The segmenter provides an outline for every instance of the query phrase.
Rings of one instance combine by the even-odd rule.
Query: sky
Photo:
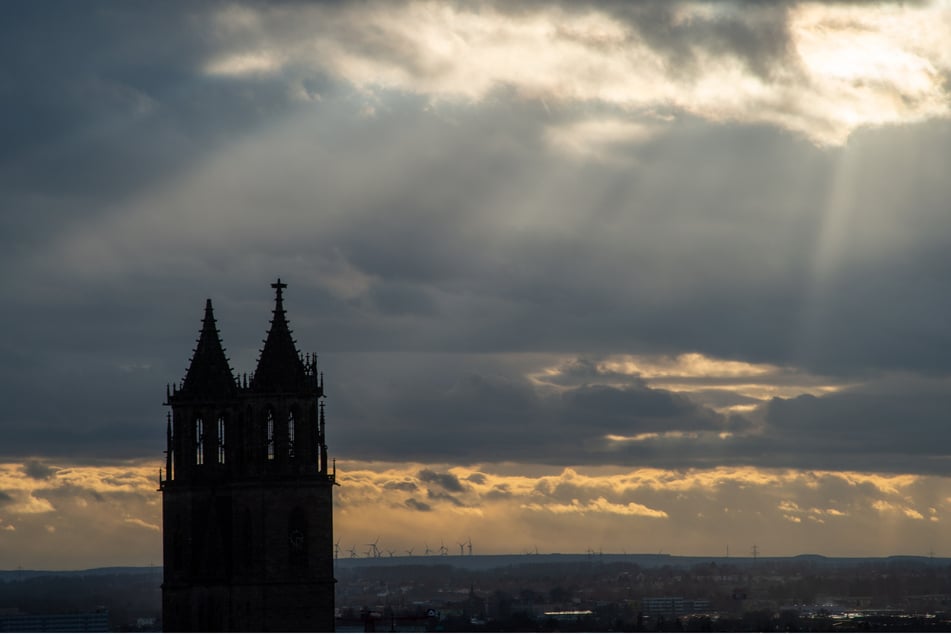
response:
[[[472,540],[474,553],[571,552],[726,554],[865,556],[951,554],[951,330],[951,5],[947,2],[430,2],[4,3],[0,10],[0,402],[0,570],[161,563],[159,470],[165,439],[165,385],[182,379],[210,299],[234,371],[252,372],[271,314],[274,279],[286,281],[285,307],[301,352],[317,352],[326,380],[328,441],[342,487],[335,488],[335,530],[343,557],[377,539],[383,552],[420,554]]]

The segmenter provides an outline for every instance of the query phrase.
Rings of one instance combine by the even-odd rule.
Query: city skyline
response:
[[[208,297],[235,373],[253,370],[270,313],[267,284],[282,277],[290,326],[304,349],[316,351],[326,378],[328,443],[342,486],[335,489],[335,532],[343,550],[376,540],[399,552],[472,540],[477,554],[600,551],[743,556],[755,543],[764,555],[951,555],[949,299],[951,220],[951,8],[945,3],[658,2],[549,3],[227,3],[193,6],[10,3],[0,9],[4,59],[0,188],[3,268],[0,430],[0,569],[144,565],[161,562],[159,471],[165,439],[164,387],[183,378]]]

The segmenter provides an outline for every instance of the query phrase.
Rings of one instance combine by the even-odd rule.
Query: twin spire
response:
[[[270,286],[276,290],[275,306],[269,330],[259,357],[250,385],[251,389],[258,392],[294,392],[306,390],[308,385],[307,369],[297,349],[288,324],[283,304],[282,290],[288,286],[279,280]],[[211,299],[206,300],[202,329],[195,350],[181,387],[178,392],[180,396],[209,398],[214,399],[233,396],[237,393],[238,385],[224,351],[216,324]]]
[[[307,376],[305,366],[298,351],[286,318],[283,302],[282,291],[288,286],[279,279],[270,286],[276,290],[275,307],[273,311],[273,318],[250,385],[251,389],[258,392],[292,392],[307,389]]]
[[[233,396],[237,390],[235,379],[221,342],[220,335],[217,329],[211,299],[206,299],[202,329],[191,362],[179,391],[184,396],[200,396],[214,399]]]

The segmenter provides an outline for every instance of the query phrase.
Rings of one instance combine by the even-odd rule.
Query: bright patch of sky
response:
[[[474,554],[534,552],[672,552],[684,555],[721,555],[728,543],[734,553],[743,553],[755,542],[763,555],[793,555],[827,548],[842,556],[875,556],[883,552],[923,555],[951,551],[951,540],[942,526],[951,518],[951,486],[945,478],[877,475],[869,473],[726,468],[674,471],[654,469],[622,470],[603,467],[555,470],[535,465],[487,464],[468,466],[338,462],[342,486],[335,490],[335,534],[344,558],[352,548],[362,557],[365,544],[379,538],[379,550],[422,555],[427,547],[435,554],[442,543],[455,553],[455,544],[472,538]],[[0,464],[0,487],[6,494],[0,509],[0,537],[9,548],[8,566],[68,569],[112,565],[147,565],[161,560],[161,507],[155,494],[157,467],[149,463],[104,467],[42,465],[48,474],[39,480],[28,475],[40,462]]]
[[[590,8],[538,7],[510,12],[489,6],[468,7],[427,1],[404,4],[372,3],[341,7],[312,7],[304,10],[224,8],[217,17],[220,30],[236,45],[207,64],[208,74],[233,76],[286,72],[300,66],[328,71],[367,91],[387,90],[416,92],[433,98],[479,102],[501,89],[514,90],[521,98],[563,103],[598,103],[615,107],[632,119],[626,126],[617,121],[568,123],[565,130],[550,132],[556,148],[593,155],[595,145],[642,138],[648,133],[642,122],[654,109],[682,111],[710,120],[764,123],[784,128],[824,145],[841,145],[856,128],[918,121],[949,115],[946,75],[951,69],[947,43],[951,37],[951,10],[942,3],[882,6],[872,11],[865,5],[810,3],[771,7],[702,3],[679,3],[668,24],[673,31],[705,33],[732,22],[750,29],[775,28],[777,38],[788,38],[781,55],[759,67],[747,57],[766,56],[768,52],[727,46],[706,46],[703,37],[676,54],[686,56],[690,63],[678,68],[678,57],[620,16]],[[582,130],[589,132],[584,143],[574,140]]]

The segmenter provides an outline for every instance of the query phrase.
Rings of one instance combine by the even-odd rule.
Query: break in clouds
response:
[[[515,463],[544,475],[607,469],[606,476],[660,468],[680,479],[695,471],[788,469],[793,476],[748,507],[783,509],[776,522],[828,528],[854,502],[917,525],[943,516],[943,497],[913,489],[914,503],[840,495],[841,507],[785,493],[809,473],[901,473],[941,490],[949,443],[949,330],[951,126],[948,122],[951,16],[940,3],[557,3],[223,3],[206,6],[63,5],[56,16],[29,3],[3,5],[0,84],[0,218],[2,454],[13,466],[0,498],[4,528],[66,508],[63,501],[23,492],[61,480],[58,469],[159,461],[164,440],[164,386],[183,377],[208,296],[236,373],[251,371],[271,313],[270,281],[287,280],[286,306],[300,349],[319,352],[328,388],[328,432],[332,453],[376,478],[390,465],[405,475],[364,492],[357,475],[341,497],[344,534],[359,532],[356,508],[375,499],[409,527],[417,515],[445,509],[457,520],[513,512],[532,526],[545,515],[675,523],[684,513],[647,490],[543,498],[493,478]],[[149,534],[158,510],[141,507],[121,527]]]
[[[459,467],[437,464],[347,462],[339,464],[347,478],[335,495],[335,531],[339,557],[364,556],[368,543],[376,541],[384,556],[438,554],[442,545],[453,555],[459,544],[472,540],[474,553],[575,552],[669,552],[699,555],[722,554],[726,548],[743,557],[749,544],[758,543],[761,553],[775,556],[823,550],[843,557],[885,553],[921,554],[947,548],[947,531],[943,528],[951,509],[948,479],[929,476],[880,476],[844,471],[758,470],[726,467],[685,472],[654,469],[571,468],[555,469],[506,464]],[[0,538],[7,547],[7,565],[56,569],[85,568],[109,565],[148,565],[161,562],[160,507],[156,494],[157,472],[147,465],[81,466],[43,462],[44,478],[24,476],[36,463],[0,464]]]

